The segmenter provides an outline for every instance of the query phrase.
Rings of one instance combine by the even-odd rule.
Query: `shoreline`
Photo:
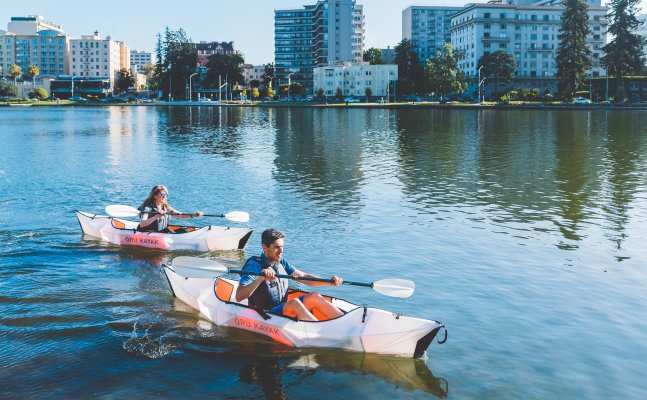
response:
[[[358,109],[468,109],[501,110],[529,109],[538,110],[647,110],[647,104],[572,104],[568,103],[560,104],[529,103],[513,104],[488,104],[466,103],[447,103],[441,104],[436,102],[368,103],[333,103],[325,104],[321,103],[273,102],[242,103],[238,102],[187,102],[180,101],[176,102],[130,103],[112,103],[108,104],[94,103],[74,103],[66,102],[57,104],[53,102],[42,102],[0,103],[0,107],[84,107],[112,107],[116,106],[137,107],[227,107],[292,108],[325,108]]]

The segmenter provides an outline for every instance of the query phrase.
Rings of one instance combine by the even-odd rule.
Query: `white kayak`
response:
[[[361,352],[385,354],[416,358],[422,357],[433,340],[444,325],[437,321],[414,318],[383,310],[354,304],[341,299],[324,296],[345,313],[341,317],[323,321],[299,321],[282,316],[268,313],[248,306],[247,301],[235,302],[235,294],[238,282],[224,277],[210,278],[186,277],[175,272],[172,265],[164,265],[164,271],[175,296],[198,311],[216,325],[237,328],[267,336],[277,342],[293,347],[306,347],[335,348]],[[307,293],[290,289],[289,298]],[[438,343],[444,343],[446,336],[445,330],[445,338]]]
[[[78,211],[75,212],[84,234],[121,246],[134,246],[165,250],[185,250],[206,251],[243,249],[251,235],[253,229],[245,228],[217,226],[193,227],[183,227],[188,232],[171,234],[167,233],[137,231],[138,222],[124,219]]]

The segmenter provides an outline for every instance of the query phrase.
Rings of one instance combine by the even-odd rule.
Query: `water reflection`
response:
[[[283,185],[301,193],[321,207],[332,208],[339,212],[352,212],[360,208],[363,201],[358,191],[364,177],[361,168],[363,150],[362,135],[365,127],[366,117],[365,113],[345,110],[315,109],[288,109],[283,112],[276,112],[275,169],[274,178]]]
[[[432,214],[440,207],[487,207],[493,221],[510,229],[518,222],[527,224],[527,236],[532,234],[532,229],[544,230],[544,221],[551,221],[562,238],[556,244],[560,249],[574,250],[585,237],[583,225],[594,219],[599,206],[606,211],[611,224],[608,228],[608,237],[620,249],[629,206],[645,177],[645,139],[639,133],[645,125],[646,115],[616,112],[609,121],[606,113],[583,112],[579,113],[561,112],[546,113],[538,111],[488,111],[404,110],[397,115],[399,177],[403,185],[403,191],[413,204]],[[600,197],[609,199],[600,205]]]
[[[267,399],[286,399],[288,389],[300,385],[307,385],[314,386],[312,380],[322,380],[330,382],[330,377],[320,375],[324,373],[331,373],[336,375],[348,373],[353,374],[357,373],[377,379],[374,383],[366,383],[373,388],[358,389],[361,394],[382,393],[387,389],[382,385],[387,385],[396,390],[405,393],[424,392],[438,398],[446,398],[449,391],[449,384],[445,379],[434,376],[424,360],[407,358],[387,357],[374,354],[367,354],[339,351],[328,351],[310,352],[306,351],[296,358],[277,355],[258,357],[244,365],[239,372],[239,379],[245,383],[258,385]]]

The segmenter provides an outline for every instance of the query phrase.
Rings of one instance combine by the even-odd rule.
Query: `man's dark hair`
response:
[[[264,245],[269,247],[274,242],[279,239],[285,238],[285,234],[278,230],[273,228],[269,228],[264,231],[261,236],[261,243]]]

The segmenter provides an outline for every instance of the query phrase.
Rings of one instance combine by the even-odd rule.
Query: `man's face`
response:
[[[263,250],[266,257],[271,264],[273,264],[281,260],[282,254],[283,252],[284,242],[282,238],[278,239],[269,245],[270,246],[263,245]]]

